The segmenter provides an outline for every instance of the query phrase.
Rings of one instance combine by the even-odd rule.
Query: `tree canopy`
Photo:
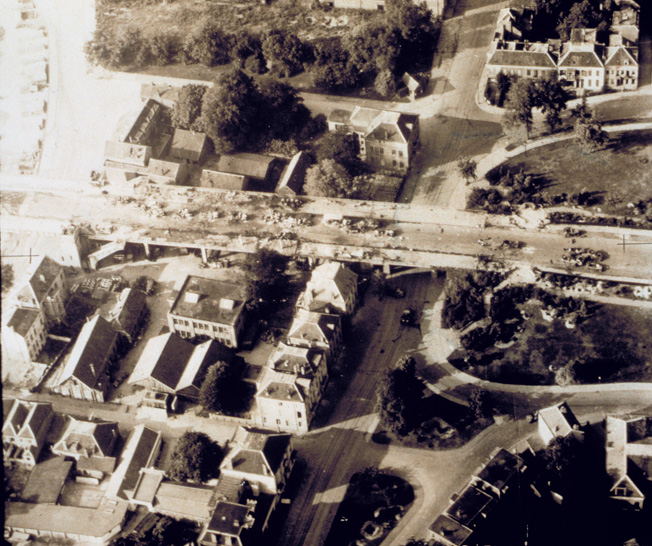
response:
[[[1,290],[3,293],[11,289],[14,283],[14,272],[13,265],[8,263],[2,262],[1,267],[0,279],[1,285]]]
[[[248,254],[244,265],[248,279],[248,289],[252,307],[256,309],[271,303],[277,302],[284,298],[287,292],[289,279],[287,273],[289,258],[271,249],[263,248],[255,253]]]
[[[209,367],[202,382],[199,393],[199,403],[205,410],[212,411],[227,415],[237,415],[248,408],[249,402],[248,390],[243,380],[244,368],[243,361],[237,356],[227,362],[219,361]]]
[[[533,121],[533,109],[536,104],[535,87],[532,81],[524,79],[519,79],[510,87],[505,105],[506,110],[505,113],[504,121],[507,128],[514,128],[523,127],[526,132],[526,137],[529,137],[529,131],[531,130]]]
[[[561,112],[566,109],[570,96],[555,76],[554,77],[537,82],[534,94],[534,104],[542,109],[542,111],[545,115],[546,124],[551,132],[561,124]]]
[[[179,99],[172,109],[171,116],[171,120],[174,127],[188,130],[199,131],[203,129],[200,119],[204,95],[208,89],[206,85],[189,84],[182,87],[179,94]]]
[[[212,66],[225,64],[231,61],[231,49],[233,41],[232,36],[221,30],[215,23],[209,21],[197,27],[194,31],[189,34],[184,43],[184,56],[187,63],[200,63],[206,66]]]
[[[198,482],[203,482],[215,476],[217,472],[222,456],[221,447],[202,432],[186,432],[178,441],[171,458],[170,466],[167,473],[171,479],[180,481],[191,480]]]
[[[266,132],[271,139],[286,140],[298,134],[311,118],[310,110],[303,104],[303,99],[295,88],[285,83],[271,80],[260,85],[262,104],[261,118],[265,120]]]
[[[421,415],[421,403],[423,395],[424,384],[416,375],[416,363],[413,357],[403,357],[392,369],[388,370],[378,386],[376,408],[379,413],[381,425],[387,430],[399,436],[405,436],[415,429],[420,423]]]
[[[459,160],[457,164],[458,170],[465,180],[467,184],[472,181],[477,179],[477,162],[472,159],[467,157]]]
[[[469,396],[469,409],[474,415],[476,419],[483,419],[491,417],[493,414],[493,407],[489,398],[489,393],[485,390],[474,386]]]
[[[308,195],[337,198],[353,198],[357,192],[357,185],[354,179],[344,167],[332,159],[324,159],[311,167],[307,170],[304,187],[304,192]]]
[[[318,161],[322,161],[331,159],[346,169],[351,176],[358,174],[360,170],[360,146],[357,137],[354,135],[341,132],[327,132],[319,141],[316,153],[316,157]]]
[[[295,34],[279,29],[274,29],[264,33],[261,40],[262,46],[262,52],[265,58],[272,63],[275,70],[284,76],[290,76],[295,74],[303,69],[303,64],[306,59],[306,48],[299,38]]]

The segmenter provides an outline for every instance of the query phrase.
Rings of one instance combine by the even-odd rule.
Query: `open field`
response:
[[[621,134],[611,139],[606,149],[586,154],[574,141],[565,141],[538,148],[510,159],[504,165],[514,172],[521,171],[544,180],[542,195],[570,194],[588,191],[594,195],[595,206],[604,212],[622,214],[630,210],[626,204],[652,199],[652,131]]]

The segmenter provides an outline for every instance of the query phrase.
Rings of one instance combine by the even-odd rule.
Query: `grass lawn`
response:
[[[401,478],[379,472],[375,473],[367,471],[353,474],[344,499],[340,505],[324,546],[336,546],[352,544],[373,546],[381,544],[383,540],[400,519],[414,499],[414,494],[412,486]]]
[[[640,200],[652,199],[652,130],[619,134],[611,139],[606,149],[587,154],[572,140],[560,142],[532,150],[508,160],[504,165],[516,172],[522,170],[534,176],[542,177],[547,183],[541,192],[544,195],[571,194],[583,191],[596,192],[598,206],[603,212],[622,214],[630,210],[626,204]]]
[[[596,307],[592,315],[572,329],[566,328],[562,319],[548,322],[543,319],[536,304],[527,303],[519,307],[527,311],[531,318],[524,322],[524,330],[512,345],[501,349],[491,348],[476,355],[477,361],[471,365],[465,361],[466,352],[458,351],[452,355],[450,361],[458,367],[472,374],[487,380],[513,384],[555,384],[555,373],[547,367],[551,364],[564,365],[580,358],[583,363],[574,366],[576,383],[588,384],[603,382],[652,382],[652,353],[650,341],[652,337],[652,311],[630,307],[607,305]]]

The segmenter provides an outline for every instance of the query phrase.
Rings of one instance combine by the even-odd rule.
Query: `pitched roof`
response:
[[[261,379],[261,387],[256,395],[257,397],[296,402],[304,402],[304,397],[297,383],[298,379],[296,375],[277,371],[268,367],[264,367]]]
[[[490,461],[478,475],[479,479],[501,490],[505,485],[514,475],[518,474],[519,469],[523,461],[519,456],[513,454],[506,450],[501,448],[495,453]]]
[[[44,254],[39,261],[30,269],[27,282],[30,286],[38,302],[41,303],[47,295],[55,281],[57,277],[62,271],[62,266],[48,256]]]
[[[442,514],[430,525],[429,530],[438,535],[444,538],[451,543],[456,545],[462,545],[468,537],[472,534],[472,530],[464,526],[450,517],[446,514]]]
[[[206,134],[177,128],[174,132],[170,147],[170,151],[171,155],[190,159],[198,159],[206,144]]]
[[[490,58],[487,64],[494,66],[524,67],[547,68],[556,68],[555,62],[548,52],[536,51],[508,50],[497,49]]]
[[[258,180],[265,180],[269,172],[272,163],[274,162],[275,158],[259,154],[243,153],[231,155],[221,155],[218,162],[217,170],[228,173],[243,175]]]
[[[538,415],[539,420],[543,422],[555,436],[566,436],[572,432],[576,427],[579,428],[579,422],[566,402],[565,402],[539,410]]]
[[[319,342],[328,343],[332,342],[334,337],[341,326],[341,319],[339,315],[328,313],[321,313],[304,309],[297,309],[287,335],[288,338],[298,338],[310,342]]]
[[[160,438],[161,434],[141,424],[136,426],[131,433],[122,452],[118,466],[111,478],[107,491],[107,496],[127,498],[125,491],[131,491],[135,488],[138,481],[140,469],[153,464],[156,454],[155,446],[160,445]]]
[[[456,501],[451,505],[447,511],[450,517],[467,527],[473,524],[476,519],[493,503],[493,498],[488,494],[473,486],[467,486],[467,488],[461,493]]]
[[[614,50],[605,62],[605,66],[615,66],[630,65],[633,67],[638,66],[638,64],[634,58],[625,47],[621,46]]]
[[[187,366],[195,346],[177,334],[171,332],[149,339],[129,379],[130,385],[145,380],[151,377],[174,391]]]
[[[2,432],[4,436],[13,437],[13,436],[25,438],[35,439],[43,427],[47,422],[48,417],[52,412],[51,404],[12,399],[3,400],[4,415]]]
[[[16,307],[13,311],[9,320],[6,325],[14,330],[20,336],[25,337],[41,314],[40,310]]]
[[[202,172],[200,179],[200,186],[206,188],[212,188],[230,190],[246,190],[248,178],[245,175],[222,172],[204,169]]]
[[[312,273],[310,280],[303,295],[302,302],[302,306],[314,310],[313,301],[323,301],[335,304],[345,302],[347,296],[356,292],[357,288],[357,275],[349,269],[339,262],[327,262],[315,268]]]
[[[291,346],[284,343],[280,343],[270,357],[269,362],[272,367],[278,371],[290,373],[305,377],[314,377],[320,367],[325,360],[324,354],[321,350],[312,348]]]
[[[272,473],[275,474],[279,469],[291,440],[291,434],[278,434],[251,428],[238,427],[233,438],[233,443],[241,447],[243,449],[238,453],[238,457],[243,451],[247,451],[246,457],[253,457],[249,453],[258,453],[267,464]],[[266,472],[261,472],[259,466],[257,472],[255,468],[250,473],[261,473],[266,475]]]
[[[58,500],[62,489],[69,475],[73,463],[60,456],[58,456],[35,465],[21,494],[21,498],[28,502],[55,504]]]
[[[154,499],[154,506],[157,511],[170,512],[183,517],[208,521],[211,516],[212,510],[211,501],[214,494],[214,488],[198,485],[168,481],[162,481],[157,490]]]
[[[309,165],[309,159],[307,154],[303,152],[299,152],[294,155],[289,163],[285,168],[282,174],[276,189],[277,193],[287,192],[295,195],[300,193],[303,185],[306,170]]]
[[[111,327],[108,321],[98,315],[84,325],[74,345],[68,360],[59,379],[59,385],[73,376],[81,382],[91,388],[95,388],[104,370],[105,365],[118,334]]]
[[[123,330],[129,332],[133,329],[143,309],[146,305],[146,296],[144,292],[137,289],[127,288],[122,291],[119,299],[111,312],[113,319],[113,326]]]
[[[595,52],[596,51],[574,51],[572,50],[563,55],[559,62],[559,68],[570,68],[574,67],[585,68],[583,67],[599,68],[604,66]]]
[[[186,279],[170,311],[171,314],[208,322],[233,325],[243,310],[246,299],[246,287],[243,285],[190,275]]]
[[[334,110],[329,116],[328,121],[335,123],[343,123],[349,126],[353,131],[364,133],[366,138],[382,141],[407,142],[419,119],[419,115],[356,106],[352,112],[341,110]]]
[[[85,457],[97,456],[98,457],[110,457],[119,434],[118,424],[114,422],[97,422],[81,420],[71,417],[69,423],[60,440],[54,444],[53,450],[64,452],[71,452],[78,453]]]
[[[171,178],[176,178],[181,167],[180,163],[173,161],[167,161],[153,158],[149,160],[148,169],[148,173],[155,176],[163,176]]]

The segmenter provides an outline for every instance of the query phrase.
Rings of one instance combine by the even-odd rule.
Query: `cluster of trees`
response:
[[[467,198],[467,208],[472,209],[482,209],[492,214],[510,214],[512,211],[511,205],[504,203],[505,197],[502,192],[495,188],[473,188]]]
[[[379,384],[377,391],[376,407],[379,414],[381,427],[399,437],[404,437],[416,429],[422,423],[422,402],[424,385],[421,379],[416,376],[416,363],[413,357],[409,356],[403,358],[392,368],[387,372]]]
[[[198,529],[195,523],[188,520],[177,520],[167,516],[161,516],[156,522],[153,527],[144,533],[138,534],[131,533],[125,537],[120,537],[111,542],[111,546],[175,546],[181,544],[193,543],[196,539],[198,535]]]
[[[219,361],[209,367],[200,387],[199,398],[199,403],[205,410],[217,412],[226,415],[238,415],[249,408],[250,402],[250,395],[248,386],[243,380],[245,369],[244,361],[237,356],[228,361]]]
[[[584,95],[579,105],[571,111],[571,117],[574,121],[574,134],[579,145],[586,153],[590,153],[603,147],[608,140],[608,134],[603,130],[600,122],[595,119],[593,111],[588,106]]]
[[[315,46],[314,63],[312,74],[314,83],[318,88],[330,92],[334,92],[357,88],[373,80],[377,92],[383,96],[389,97],[396,93],[398,78],[404,72],[417,70],[420,65],[429,65],[436,45],[440,24],[424,3],[415,3],[411,0],[387,0],[386,5],[387,17],[381,21],[373,21],[360,26],[352,33],[343,39],[324,42]]]
[[[222,153],[255,149],[274,140],[286,141],[293,140],[301,141],[310,138],[323,128],[311,115],[295,88],[282,82],[270,81],[257,85],[252,78],[239,69],[220,76],[211,89],[200,85],[187,85],[182,88],[179,99],[171,114],[172,125],[179,128],[205,132],[212,142],[217,152]]]
[[[528,139],[533,123],[533,108],[540,108],[545,115],[545,122],[552,133],[561,123],[561,113],[566,107],[570,96],[555,76],[542,80],[519,79],[511,85],[506,97],[504,124],[507,130],[524,129]]]
[[[577,28],[596,28],[600,31],[607,30],[610,24],[615,4],[614,0],[535,0],[535,19],[532,25],[532,29],[544,33],[540,38],[550,38],[549,29],[554,28],[561,40],[569,40],[572,29]]]
[[[186,432],[178,441],[172,455],[170,464],[167,474],[171,479],[181,481],[192,480],[198,482],[204,482],[217,475],[223,454],[219,444],[211,440],[206,434],[199,432]]]
[[[493,272],[477,271],[472,273],[462,272],[454,272],[447,276],[446,283],[446,293],[442,313],[442,324],[444,328],[451,328],[460,329],[469,323],[483,318],[487,315],[484,300],[484,293],[501,282],[502,277],[499,273]]]
[[[247,275],[247,281],[249,301],[248,305],[250,309],[263,313],[273,304],[277,304],[287,297],[290,278],[287,272],[290,258],[270,249],[264,248],[254,253],[248,254],[244,263],[244,267]]]
[[[12,265],[4,262],[2,262],[1,267],[0,279],[1,283],[1,289],[2,293],[9,291],[12,287],[14,283],[14,271]]]

